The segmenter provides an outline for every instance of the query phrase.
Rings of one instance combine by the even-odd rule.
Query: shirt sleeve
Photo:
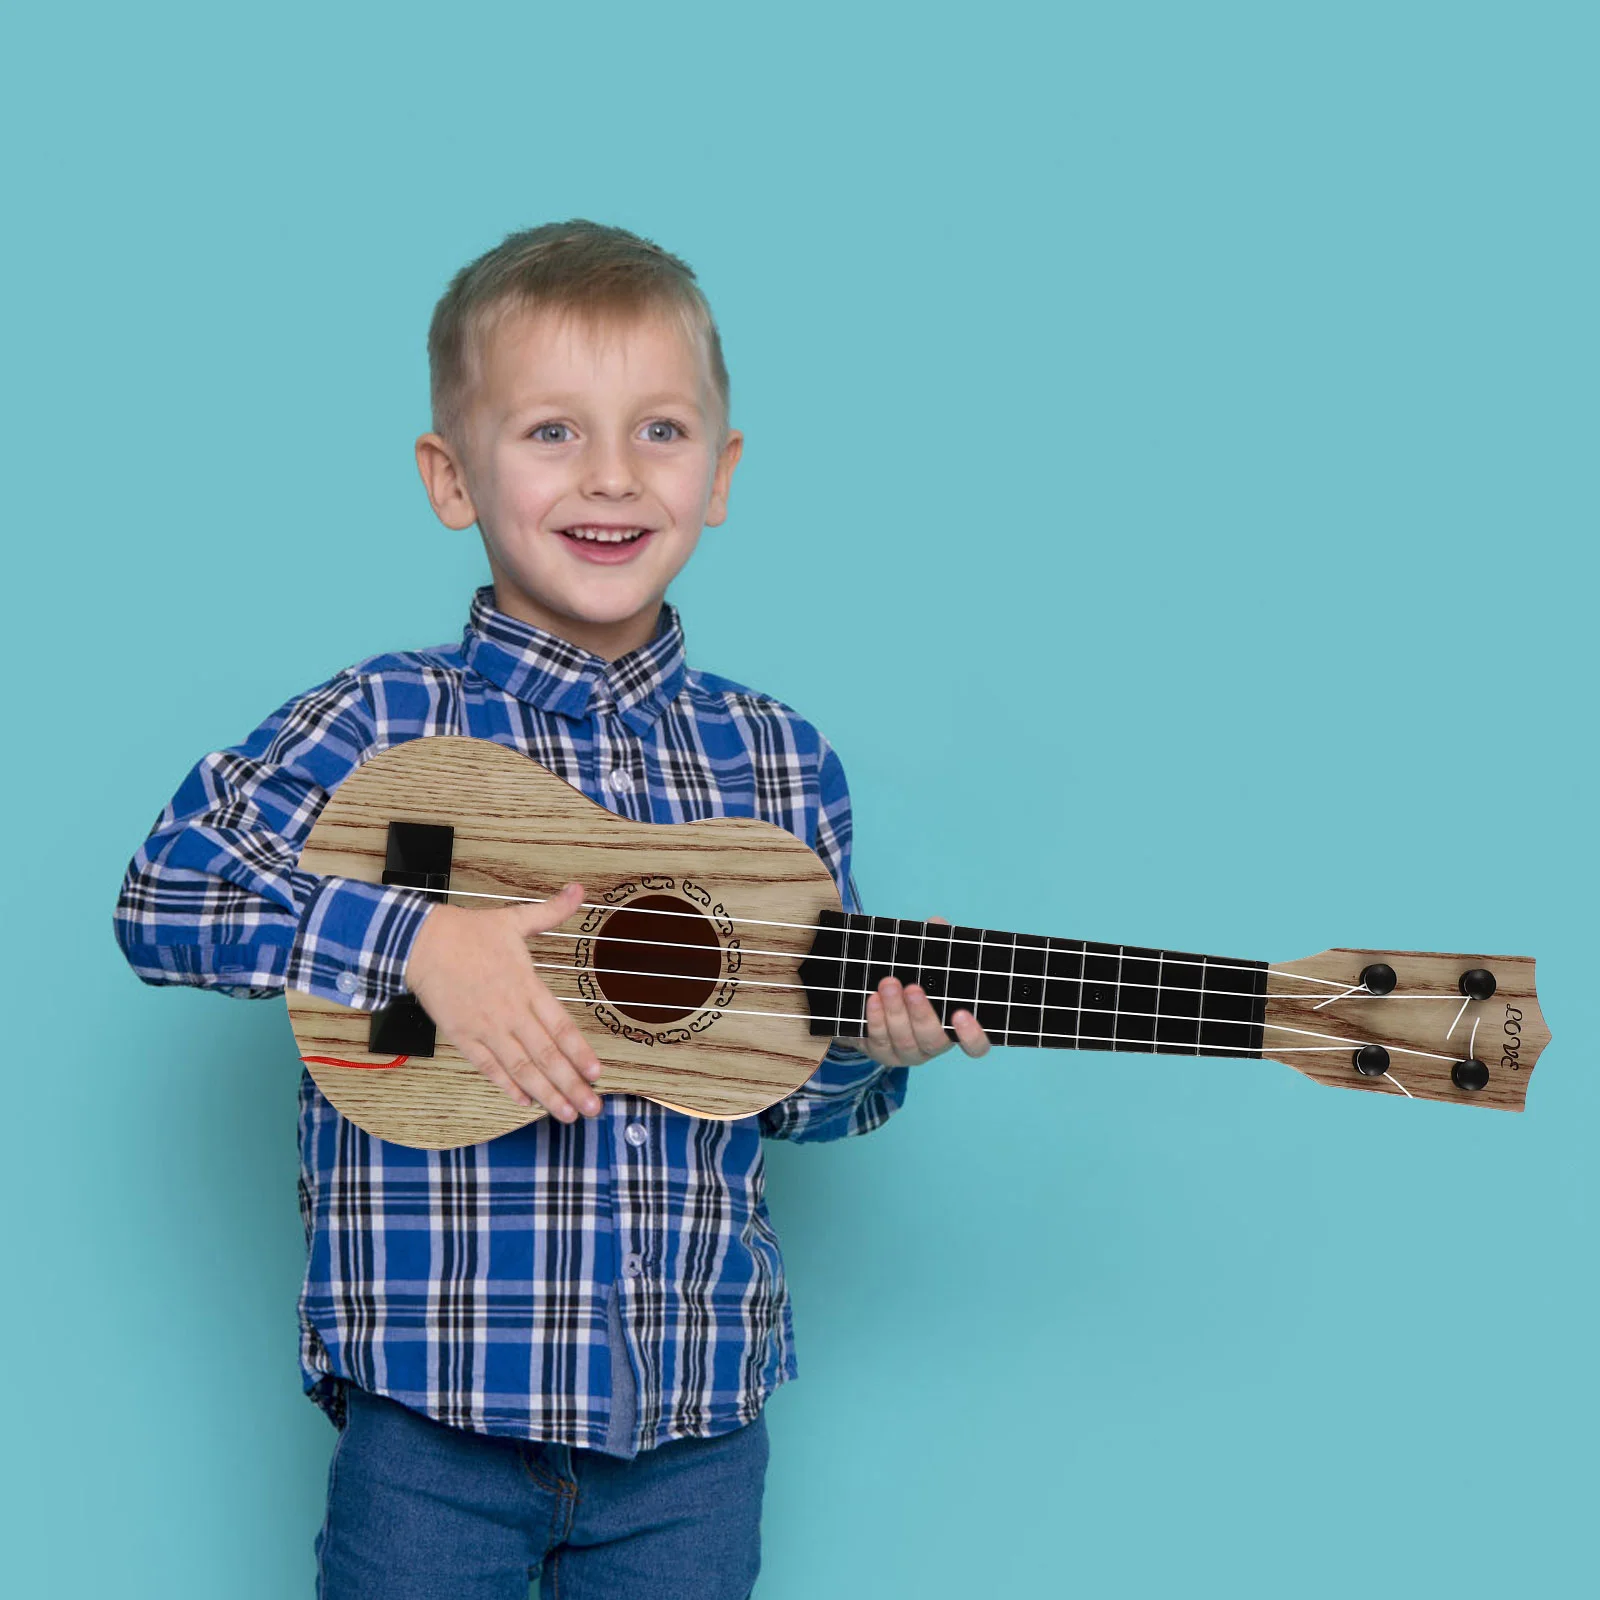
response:
[[[374,722],[361,677],[348,671],[280,708],[241,744],[206,756],[189,773],[127,869],[114,917],[116,939],[133,969],[148,984],[192,984],[247,998],[270,997],[293,987],[348,1006],[372,1011],[404,991],[405,960],[431,903],[422,892],[306,873],[297,867],[302,846],[331,791],[375,748]]]
[[[759,1115],[762,1135],[798,1141],[824,1141],[867,1133],[883,1124],[903,1103],[909,1079],[908,1067],[883,1067],[846,1041],[835,1039],[814,1075],[792,1094]],[[810,843],[833,874],[847,912],[860,911],[851,870],[852,825],[850,799],[843,769],[835,752],[819,734],[821,757],[817,835]]]

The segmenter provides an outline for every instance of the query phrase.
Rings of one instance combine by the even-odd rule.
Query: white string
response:
[[[1342,993],[1328,998],[1318,1003],[1313,1009],[1319,1011],[1325,1007],[1347,998],[1352,994],[1365,990],[1367,986],[1364,982],[1359,982],[1355,985],[1350,986]]]
[[[1036,1004],[1022,1003],[1022,1009],[1055,1010],[1107,1013],[1114,1016],[1158,1020],[1208,1022],[1235,1025],[1251,1025],[1238,1019],[1196,1016],[1192,1018],[1165,1012],[1146,1013],[1130,1011],[1116,1006],[1050,1006],[1041,1001]],[[602,975],[698,982],[703,985],[716,982],[698,974],[655,972],[632,969],[601,968],[590,966],[576,967],[569,963],[533,961],[531,965],[537,969],[568,972],[582,971]],[[755,988],[773,988],[869,998],[878,993],[877,988],[855,988],[839,985],[791,983],[772,979],[759,979],[738,974],[730,976],[734,983]],[[1201,989],[1181,989],[1168,985],[1163,992],[1194,994],[1212,998],[1234,998],[1246,1000],[1269,1000],[1273,998],[1293,998],[1245,994],[1234,991],[1212,991]],[[980,1003],[994,1004],[998,1002],[982,1002],[976,996],[970,1001],[946,995],[939,998],[945,1003],[953,1003],[970,1011]],[[652,948],[674,948],[707,949],[703,946],[652,946]],[[1338,1038],[1338,1035],[1311,1033],[1313,1037]],[[963,971],[968,969],[943,969],[932,968],[924,970]],[[1151,985],[1128,985],[1129,988],[1151,988]],[[1073,979],[1055,981],[1076,983],[1081,980]],[[618,941],[645,944],[650,941]],[[1266,1023],[1265,1026],[1284,1027],[1280,1024]],[[1417,996],[1413,998],[1439,998],[1430,996]],[[1035,1030],[1020,1030],[1031,1035]],[[1000,1031],[1010,1032],[1009,1025]],[[987,974],[972,973],[980,977]]]
[[[1447,1042],[1453,1034],[1470,1001],[1470,996],[1462,1001],[1462,1003],[1445,1036]]]
[[[616,999],[602,999],[587,1003],[608,1003],[625,1012],[629,1007],[680,1011],[707,1009],[719,1010],[727,1013],[789,1017],[809,1023],[814,1020],[842,1026],[844,1017],[801,1015],[788,1012],[779,1013],[742,1011],[729,1007],[686,1007],[676,1002],[654,1002],[630,1000],[625,1005]],[[625,969],[574,968],[567,964],[533,961],[534,968],[572,973],[576,970],[595,974],[698,982],[704,985],[707,980],[688,974],[649,973]],[[1139,1013],[1112,1008],[1113,1034],[1105,1042],[1115,1044],[1127,1042],[1151,1043],[1153,1047],[1157,1041],[1123,1041],[1116,1034],[1116,1021],[1122,1017],[1156,1021],[1165,1020],[1194,1021],[1198,1026],[1208,1022],[1225,1025],[1252,1026],[1256,1024],[1230,1019],[1196,1017],[1192,1019],[1164,1017],[1158,1013]],[[1263,1020],[1261,1027],[1295,1035],[1336,1041],[1335,1047],[1348,1051],[1360,1048],[1360,1042],[1341,1039],[1339,1035],[1321,1033]],[[734,983],[754,988],[805,989],[805,985],[774,981],[737,978]],[[1022,1037],[1043,1039],[1048,1038],[1081,1040],[1086,1037],[1080,1033],[1071,1034],[1031,1029],[1017,1030]],[[1395,1051],[1447,1061],[1453,1058],[1400,1046],[1391,1046]],[[875,990],[836,989],[832,986],[820,986],[821,992],[871,996]],[[1104,1008],[1030,1008],[1026,1009],[1077,1009],[1081,1020],[1084,1010],[1106,1014]],[[975,1013],[978,1001],[958,1007]],[[585,998],[554,995],[558,999],[567,1000]],[[999,1030],[1009,1035],[1012,1030],[1007,1026]],[[1086,1036],[1098,1041],[1101,1036]],[[1308,1047],[1291,1047],[1297,1050]]]
[[[724,912],[725,919],[731,922],[801,930],[815,934],[826,932],[870,936],[875,930],[792,922],[732,915]],[[708,914],[691,908],[679,911],[633,905],[580,902],[575,909],[598,910],[608,912],[626,910],[636,914],[687,917],[710,921]],[[481,898],[520,904],[546,904],[551,897],[532,897],[453,889],[437,891],[453,897]],[[1300,973],[1268,968],[1264,969],[1269,975],[1337,987],[1345,987],[1343,980],[1333,980]],[[1200,957],[1193,965],[1203,960],[1216,970],[1255,971],[1263,970],[1259,965],[1251,963],[1230,963]],[[981,948],[986,930],[980,930],[980,939],[950,939],[951,944],[978,944]],[[750,952],[791,956],[793,952]],[[1102,954],[1108,951],[1087,951],[1081,953]],[[1126,947],[1116,946],[1119,956]],[[1081,952],[1061,951],[1056,953],[1076,954]],[[1060,940],[1064,944],[1071,944],[1072,940]],[[575,937],[568,933],[561,937]],[[845,959],[830,957],[823,959]]]
[[[555,930],[541,930],[533,936],[573,941],[589,937],[599,942],[623,943],[663,950],[708,950],[713,947],[705,945],[672,943],[649,939],[634,939],[601,933],[585,935]],[[1216,990],[1175,986],[1163,981],[1158,986],[1146,983],[1128,984],[1129,988],[1158,988],[1165,993],[1178,993],[1217,997],[1233,995],[1245,998],[1276,998],[1294,1001],[1308,997],[1251,995],[1248,991]],[[955,974],[980,978],[1006,975],[964,966],[959,967],[925,964],[918,967],[919,972]],[[1026,978],[1035,978],[1042,982],[1094,984],[1121,988],[1120,980],[1097,980],[1078,977],[1059,977],[1046,972],[1039,974],[1022,974]],[[1372,995],[1363,996],[1377,1000],[1452,1000],[1451,995],[1397,993],[1382,996]],[[793,961],[804,959],[789,951],[741,947],[740,956],[770,956]],[[825,962],[868,967],[879,965],[865,957],[841,956],[818,957]],[[1314,1012],[1345,998],[1365,987],[1358,985],[1313,1006]],[[1196,961],[1188,964],[1209,969],[1258,971],[1264,969],[1227,966],[1223,964]],[[837,989],[837,992],[862,993],[871,991]],[[834,986],[814,986],[833,992]],[[655,976],[679,976],[672,974],[655,974]],[[1273,976],[1273,969],[1267,968],[1266,973]],[[1075,955],[1079,952],[1056,952]]]
[[[1300,1036],[1333,1040],[1344,1043],[1348,1049],[1355,1045],[1356,1041],[1342,1041],[1340,1036],[1293,1028],[1286,1025],[1268,1022],[1263,1025],[1273,1029]],[[1403,1046],[1390,1045],[1385,1047],[1397,1052],[1440,1061],[1454,1061],[1453,1057],[1447,1056]]]
[[[1211,1045],[1198,1043],[1177,1048],[1120,1053],[1197,1054],[1206,1051],[1213,1051],[1238,1059],[1257,1059],[1233,1045]],[[788,1012],[773,1012],[733,1007],[714,1007],[721,1015],[744,1015],[778,1018],[801,1022],[819,1021],[834,1022],[834,1018],[813,1018]],[[1301,1047],[1297,1046],[1273,1047],[1281,1053],[1346,1053],[1352,1048],[1348,1042],[1342,1047]],[[616,1002],[603,998],[561,995],[552,993],[552,997],[565,1003],[592,1005],[611,1005],[621,1011]],[[1081,1044],[1113,1043],[1110,1037],[1041,1033],[1038,1038],[1072,1039]],[[649,1009],[681,1009],[668,1003],[628,1002],[633,1006]],[[1126,1045],[1131,1041],[1117,1041]],[[841,1036],[845,1038],[866,1036]],[[1030,1029],[1028,1036],[1034,1037]]]

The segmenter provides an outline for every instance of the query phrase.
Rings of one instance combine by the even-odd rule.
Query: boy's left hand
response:
[[[887,976],[866,1002],[867,1037],[841,1041],[859,1049],[883,1066],[918,1066],[949,1049],[952,1042],[924,990],[919,985],[902,985],[898,979]],[[950,1017],[958,1042],[968,1056],[979,1057],[990,1049],[990,1039],[969,1010],[958,1010]],[[943,923],[942,917],[928,920]]]

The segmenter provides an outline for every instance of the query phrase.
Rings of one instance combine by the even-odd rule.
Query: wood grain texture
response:
[[[1312,957],[1274,964],[1269,975],[1264,1054],[1326,1085],[1520,1111],[1524,1106],[1529,1075],[1551,1037],[1537,1003],[1534,959],[1526,957],[1330,949]],[[1321,1005],[1339,990],[1327,984],[1305,983],[1288,974],[1354,986],[1368,963],[1381,961],[1393,966],[1399,981],[1392,995],[1358,995]],[[1352,1066],[1353,1050],[1372,1041],[1383,1044],[1392,1055],[1388,1077],[1363,1078]],[[1463,972],[1484,967],[1495,975],[1498,990],[1489,1000],[1464,1003],[1457,984]],[[1451,1078],[1451,1064],[1474,1055],[1489,1067],[1489,1084],[1478,1092],[1458,1088]]]
[[[300,867],[312,873],[381,882],[390,820],[448,824],[456,830],[450,888],[479,894],[545,898],[575,879],[584,885],[586,902],[606,908],[665,894],[711,922],[722,950],[721,975],[709,1002],[689,1017],[663,1025],[628,1019],[608,1004],[589,965],[607,910],[582,910],[554,933],[530,941],[542,978],[563,997],[605,1067],[597,1093],[635,1093],[701,1117],[732,1118],[754,1114],[794,1091],[817,1068],[830,1040],[810,1035],[795,969],[810,946],[818,912],[841,905],[830,873],[813,851],[782,828],[749,818],[662,825],[625,820],[595,804],[524,755],[486,740],[437,735],[393,747],[362,764],[331,796],[306,842]],[[325,1095],[345,1115],[378,1137],[417,1147],[444,1148],[493,1138],[546,1114],[516,1105],[441,1038],[434,1056],[391,1068],[307,1065]],[[288,1008],[301,1055],[378,1063],[366,1048],[371,1015],[292,990]],[[463,897],[457,905],[494,905]]]

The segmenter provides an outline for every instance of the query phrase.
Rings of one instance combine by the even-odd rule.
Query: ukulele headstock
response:
[[[1526,957],[1335,949],[1298,960],[1275,964],[1269,969],[1263,1054],[1327,1085],[1510,1110],[1523,1110],[1528,1077],[1551,1036],[1537,1002],[1534,959]]]

